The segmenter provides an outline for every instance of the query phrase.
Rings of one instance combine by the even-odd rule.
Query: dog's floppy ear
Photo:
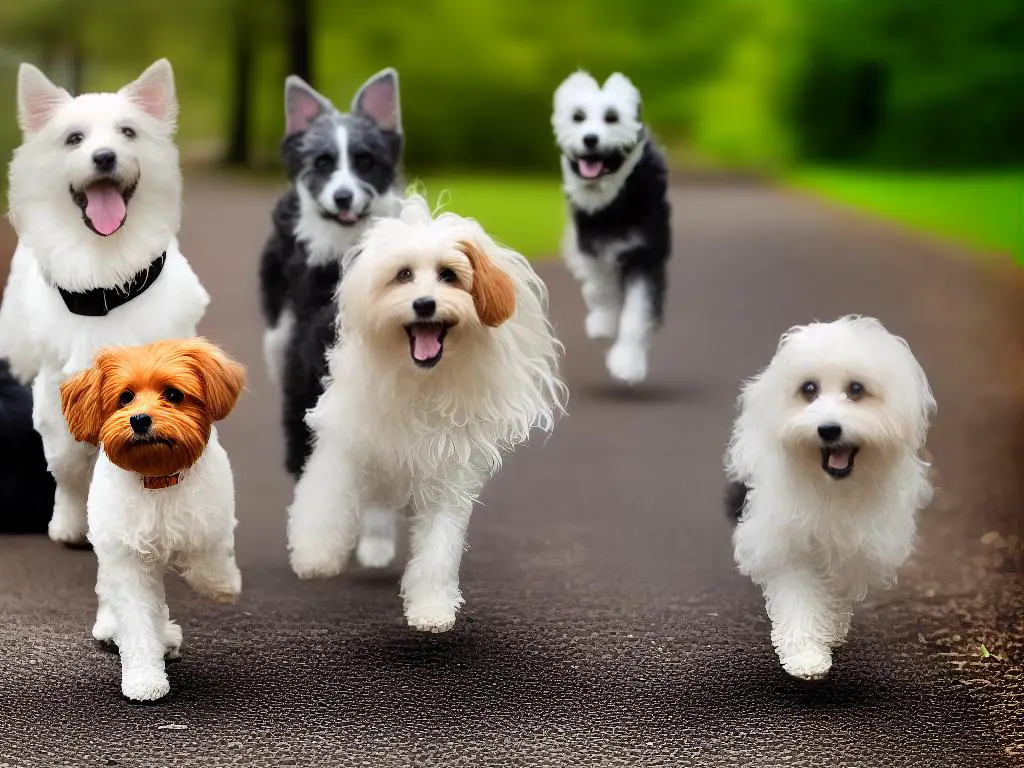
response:
[[[177,116],[178,108],[172,65],[163,57],[151,65],[134,81],[120,89],[120,93],[124,95],[150,116],[162,122],[173,125]]]
[[[72,436],[78,441],[95,445],[99,444],[99,436],[103,423],[103,414],[101,395],[103,381],[104,357],[102,352],[94,362],[93,366],[78,372],[65,381],[60,388],[62,410]]]
[[[197,338],[188,343],[187,352],[192,366],[203,383],[205,405],[211,422],[223,420],[232,410],[245,385],[246,373],[244,367],[231,359],[218,347],[202,338]]]
[[[41,70],[28,63],[23,63],[19,66],[17,88],[18,114],[19,125],[25,138],[43,128],[60,107],[72,100],[71,95],[64,89],[57,86],[50,81]]]
[[[370,117],[383,131],[401,132],[401,122],[398,77],[397,71],[393,68],[387,68],[370,77],[358,91],[352,102],[352,111]]]
[[[516,303],[515,286],[510,276],[495,263],[482,248],[468,240],[460,240],[457,247],[469,259],[473,272],[473,281],[471,293],[477,313],[482,323],[491,327],[497,327],[508,320],[514,314]]]
[[[287,136],[305,132],[314,120],[321,115],[334,109],[331,103],[317,92],[301,78],[295,75],[289,75],[285,81],[285,98],[286,132]]]

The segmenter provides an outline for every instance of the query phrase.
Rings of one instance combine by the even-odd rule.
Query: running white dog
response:
[[[330,577],[342,572],[364,526],[360,547],[377,547],[382,553],[364,553],[362,561],[382,560],[394,551],[395,513],[408,507],[411,512],[411,557],[401,582],[407,622],[415,629],[441,633],[453,627],[461,603],[458,572],[471,513],[486,478],[499,471],[503,452],[526,440],[534,427],[549,431],[565,400],[566,389],[556,373],[560,347],[547,320],[547,289],[523,256],[497,245],[476,222],[448,213],[433,219],[422,197],[406,200],[400,218],[379,220],[347,259],[339,294],[338,344],[328,352],[330,381],[308,419],[315,436],[315,447],[296,489],[288,529],[292,568],[302,578]]]
[[[10,163],[10,214],[19,239],[0,317],[0,355],[11,358],[12,369],[22,380],[33,379],[34,423],[43,440],[48,466],[58,485],[48,534],[57,542],[84,543],[86,534],[86,496],[97,449],[73,440],[61,412],[59,386],[70,375],[89,366],[97,349],[104,346],[141,344],[162,339],[193,336],[210,298],[180,251],[176,239],[181,214],[181,174],[173,136],[177,106],[171,65],[162,59],[117,93],[90,93],[73,98],[28,63],[21,66],[18,79],[18,110],[24,140]]]
[[[791,328],[782,338],[770,366],[744,385],[739,401],[740,409],[725,462],[730,479],[745,486],[745,500],[734,536],[735,557],[740,569],[762,588],[772,626],[771,639],[788,674],[805,679],[821,678],[832,668],[832,650],[846,641],[854,608],[872,586],[888,585],[914,548],[916,512],[928,504],[932,494],[927,463],[920,457],[935,404],[926,376],[904,340],[891,334],[876,319],[848,316],[833,322]]]
[[[230,413],[244,385],[244,369],[201,338],[100,350],[93,366],[74,375],[61,386],[62,407],[73,437],[92,445],[102,445],[88,495],[89,538],[99,559],[96,590],[99,602],[93,634],[98,641],[117,644],[122,667],[122,693],[131,700],[155,700],[170,692],[163,657],[177,657],[182,638],[181,626],[170,620],[164,592],[164,569],[175,568],[198,593],[221,603],[234,603],[241,589],[241,576],[234,557],[235,504],[232,471],[214,425]]]

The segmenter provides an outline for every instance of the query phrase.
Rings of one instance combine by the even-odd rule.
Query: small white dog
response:
[[[231,466],[213,425],[231,412],[244,384],[244,369],[202,338],[100,350],[93,366],[72,376],[61,387],[62,406],[71,432],[77,440],[102,446],[88,495],[89,539],[98,558],[97,593],[99,604],[93,634],[98,641],[117,644],[122,664],[122,693],[131,700],[158,700],[170,691],[163,658],[177,657],[182,638],[181,627],[170,619],[164,592],[164,571],[169,567],[179,572],[197,593],[222,603],[234,603],[241,589],[241,576],[234,559],[235,498]]]
[[[407,508],[411,511],[411,556],[401,583],[407,622],[412,628],[436,633],[451,629],[462,601],[458,573],[471,511],[485,480],[499,470],[503,452],[526,440],[534,427],[550,431],[567,393],[556,372],[560,348],[547,318],[547,289],[524,257],[495,243],[476,222],[448,213],[433,219],[422,197],[406,200],[399,218],[379,220],[347,259],[339,292],[338,343],[329,352],[329,377],[323,394],[308,415],[316,445],[297,487],[287,527],[292,568],[302,578],[331,577],[342,571],[364,525],[362,547],[376,547],[386,556],[394,551],[394,514]],[[364,555],[363,562],[389,558]]]
[[[86,541],[86,496],[96,448],[73,441],[61,412],[59,388],[67,376],[90,365],[96,351],[103,346],[142,344],[162,339],[193,336],[210,298],[180,251],[176,239],[181,213],[181,175],[173,136],[177,106],[171,65],[162,59],[117,93],[90,93],[73,98],[31,65],[22,64],[18,78],[18,110],[24,141],[15,152],[10,167],[10,215],[19,238],[0,316],[0,354],[11,359],[13,371],[24,380],[33,379],[34,425],[42,437],[48,466],[58,483],[49,537],[69,544]]]
[[[783,335],[771,364],[743,387],[725,467],[731,480],[746,487],[745,503],[734,536],[734,554],[740,570],[762,588],[772,628],[771,638],[785,671],[803,679],[819,679],[831,669],[833,649],[846,641],[854,608],[872,586],[889,585],[915,545],[915,513],[929,503],[932,493],[927,463],[920,457],[935,404],[925,373],[902,338],[891,335],[876,319],[848,316],[834,322],[795,327]]]

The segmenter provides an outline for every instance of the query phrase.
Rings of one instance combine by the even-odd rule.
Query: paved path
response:
[[[568,347],[564,370],[572,388],[571,413],[546,444],[537,439],[506,465],[474,519],[461,582],[468,601],[453,632],[437,637],[417,636],[403,626],[395,570],[382,577],[355,573],[329,582],[300,583],[287,568],[283,519],[291,488],[283,471],[277,405],[260,362],[255,263],[274,192],[194,179],[189,185],[183,247],[214,298],[202,330],[251,366],[251,390],[221,431],[236,468],[243,601],[234,609],[203,604],[177,582],[170,584],[171,607],[186,629],[182,661],[171,667],[172,695],[155,706],[130,706],[118,696],[118,661],[90,643],[94,559],[35,538],[0,539],[0,765],[219,766],[450,766],[842,766],[960,768],[1012,765],[1009,748],[1020,735],[1022,563],[1018,560],[1024,443],[1024,287],[1014,274],[994,277],[943,249],[786,194],[755,188],[689,186],[675,191],[675,254],[667,317],[648,384],[627,394],[607,383],[601,348],[583,339],[581,299],[559,264],[544,265],[558,331]],[[815,686],[790,681],[776,665],[758,592],[732,568],[720,463],[739,380],[767,362],[780,332],[791,324],[853,311],[877,315],[910,341],[932,378],[941,411],[931,443],[943,490],[922,522],[922,547],[895,592],[879,596],[862,613],[829,681]],[[1008,660],[977,658],[980,638]]]

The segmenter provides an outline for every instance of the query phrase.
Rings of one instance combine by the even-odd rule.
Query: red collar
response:
[[[180,472],[169,475],[152,477],[143,476],[143,485],[145,489],[150,490],[162,489],[177,485],[179,481],[181,473]]]

